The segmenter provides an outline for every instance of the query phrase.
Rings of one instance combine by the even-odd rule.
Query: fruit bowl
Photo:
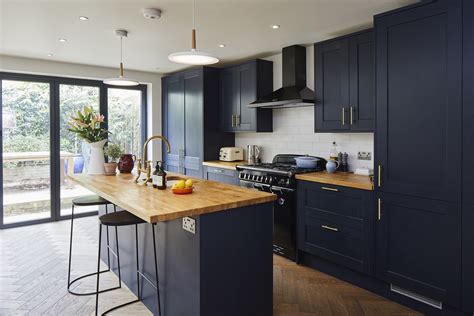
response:
[[[174,194],[178,194],[182,195],[183,194],[191,194],[193,191],[193,187],[189,187],[191,188],[173,188],[171,189]]]

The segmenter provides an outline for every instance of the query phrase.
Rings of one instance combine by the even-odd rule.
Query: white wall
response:
[[[273,133],[236,133],[236,146],[245,148],[249,144],[261,145],[262,149],[262,160],[265,162],[270,162],[274,155],[279,153],[304,154],[314,155],[327,158],[333,141],[336,141],[339,151],[346,152],[349,154],[349,166],[352,171],[359,167],[368,167],[373,168],[373,161],[361,161],[357,160],[357,151],[371,151],[373,156],[374,140],[373,133],[314,133],[314,107],[303,107],[301,108],[295,108],[277,109],[273,110]],[[273,84],[274,90],[282,86],[282,55],[278,54],[263,59],[273,61]],[[309,46],[306,51],[307,67],[307,86],[314,91],[314,51],[313,46]]]
[[[78,64],[51,61],[10,56],[0,55],[0,71],[22,73],[68,77],[87,79],[102,80],[109,77],[116,77],[118,74],[118,69],[114,68],[101,67]],[[127,70],[125,69],[126,76],[134,79],[148,86],[147,123],[147,131],[148,135],[161,134],[161,76],[160,74]],[[156,160],[161,160],[161,144],[155,143],[157,145],[149,149],[153,159]]]

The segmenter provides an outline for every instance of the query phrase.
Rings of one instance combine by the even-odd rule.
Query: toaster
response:
[[[244,157],[242,148],[234,147],[224,147],[220,149],[219,158],[220,161],[238,161],[243,160]]]

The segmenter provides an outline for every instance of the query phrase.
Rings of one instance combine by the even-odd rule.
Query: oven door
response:
[[[296,260],[296,191],[293,189],[286,188],[267,185],[245,180],[240,180],[240,186],[251,189],[255,189],[276,194],[278,198],[274,203],[274,209],[273,250],[275,253],[294,261]]]
[[[278,198],[274,205],[274,230],[273,234],[274,248],[274,252],[287,258],[292,260],[296,260],[296,193],[294,189],[284,188],[272,186],[270,191],[278,196]]]

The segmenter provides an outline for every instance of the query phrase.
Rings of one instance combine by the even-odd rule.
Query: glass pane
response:
[[[3,177],[3,207],[5,224],[17,222],[21,222],[51,217],[50,178],[50,85],[45,83],[16,81],[2,80],[2,97]]]
[[[112,134],[109,136],[109,140],[114,143],[119,144],[123,149],[125,153],[135,154],[137,157],[141,157],[142,146],[141,123],[141,91],[133,90],[109,88],[108,91],[108,124],[109,130]]]
[[[61,216],[67,215],[71,214],[72,199],[83,196],[93,195],[92,192],[77,184],[69,180],[66,175],[68,174],[85,172],[87,161],[88,148],[86,143],[79,138],[73,133],[68,130],[67,122],[72,114],[78,110],[82,110],[86,106],[92,106],[94,110],[99,111],[99,88],[87,86],[70,85],[60,84],[60,152],[61,184],[60,188],[61,206]],[[77,207],[74,214],[95,211],[99,209],[95,206],[88,207]]]

